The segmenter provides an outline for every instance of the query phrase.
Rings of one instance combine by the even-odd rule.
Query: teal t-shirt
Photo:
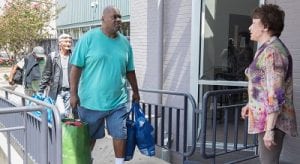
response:
[[[134,66],[132,50],[128,40],[123,35],[119,33],[117,37],[113,39],[105,35],[100,28],[95,28],[84,34],[77,43],[70,61],[75,66],[82,68],[82,72],[79,83],[78,93],[80,100],[80,105],[86,108],[93,110],[107,111],[115,108],[122,104],[126,103],[128,100],[126,84],[126,72],[134,70]]]

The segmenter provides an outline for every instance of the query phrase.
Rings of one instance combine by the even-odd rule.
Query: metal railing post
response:
[[[41,145],[40,150],[45,151],[41,153],[42,164],[47,164],[48,162],[48,123],[47,110],[46,109],[42,110],[42,112],[41,116],[42,120],[44,120],[42,124],[41,125],[41,134],[42,134],[41,138],[41,142],[42,144],[41,143],[40,147]]]
[[[8,161],[9,159],[8,163],[11,164],[12,160],[11,162],[11,150],[10,145],[11,147],[10,142],[10,131],[7,131],[7,142],[8,156]]]
[[[28,125],[27,127],[27,125],[26,116],[27,118],[26,113],[24,110],[23,115],[24,117],[23,122],[25,129],[24,127],[24,131],[23,129],[25,136],[24,134],[24,155],[23,159],[24,157],[24,162],[22,163],[27,164],[28,162],[28,156],[29,155],[25,154],[26,151],[27,153],[28,147],[27,138],[28,138],[26,133]]]

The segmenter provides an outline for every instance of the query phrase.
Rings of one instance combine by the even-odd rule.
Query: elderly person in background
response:
[[[287,48],[279,38],[284,27],[284,19],[285,13],[277,5],[267,4],[257,8],[253,11],[252,18],[252,24],[249,28],[251,35],[251,40],[258,42],[259,47],[254,57],[253,61],[245,71],[249,81],[248,86],[248,90],[249,100],[247,105],[243,107],[241,113],[243,119],[247,117],[249,122],[248,133],[253,134],[258,134],[259,154],[260,160],[262,164],[278,164],[285,134],[292,136],[297,136],[297,129],[293,99],[292,58]]]
[[[58,38],[58,46],[59,48],[57,52],[52,52],[48,57],[47,63],[40,83],[40,88],[39,92],[43,93],[45,89],[49,86],[50,87],[48,95],[50,97],[54,100],[57,107],[62,117],[69,116],[70,112],[70,91],[69,78],[71,67],[69,61],[71,53],[72,41],[72,37],[68,34],[61,34]]]
[[[13,79],[16,73],[17,69],[23,69],[23,81],[25,93],[26,95],[31,96],[36,93],[37,93],[39,89],[39,85],[43,71],[45,67],[46,63],[46,57],[45,53],[44,48],[40,46],[35,46],[37,47],[34,47],[32,52],[26,56],[15,65],[12,67],[8,80],[10,85],[14,85],[15,83]]]

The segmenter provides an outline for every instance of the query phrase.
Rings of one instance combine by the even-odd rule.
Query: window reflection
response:
[[[249,27],[251,23],[251,16],[252,9],[259,5],[259,1],[247,0],[240,1],[240,0],[213,0],[205,3],[205,12],[204,31],[203,57],[201,58],[200,75],[200,80],[215,80],[238,81],[246,81],[244,71],[252,61],[256,47],[256,45],[250,40]]]
[[[246,79],[244,72],[244,70],[248,67],[252,60],[254,55],[253,50],[253,44],[250,40],[250,33],[247,31],[241,31],[243,32],[239,32],[236,44],[234,39],[230,37],[228,40],[227,48],[223,49],[220,55],[221,62],[221,66],[215,70],[215,79],[218,80],[218,79],[225,80],[235,81],[236,80],[241,81],[245,81]]]

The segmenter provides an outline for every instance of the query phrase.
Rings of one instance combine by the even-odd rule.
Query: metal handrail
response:
[[[5,97],[8,101],[9,100],[8,93],[11,94],[15,95],[21,98],[22,100],[23,105],[25,105],[25,100],[28,100],[33,102],[39,106],[47,107],[48,108],[52,109],[53,113],[53,121],[52,125],[50,124],[47,125],[50,126],[54,126],[56,135],[56,144],[57,142],[56,149],[56,157],[58,164],[62,163],[62,134],[61,121],[61,117],[58,110],[55,106],[38,100],[28,96],[21,93],[16,92],[11,90],[4,87],[0,87],[0,91],[1,90],[5,92]],[[18,109],[18,108],[22,109],[26,109],[26,107],[15,107],[12,109]],[[48,118],[44,119],[47,120],[47,119]]]
[[[42,106],[34,106],[34,107],[27,108],[29,107],[15,107],[1,108],[0,113],[1,114],[18,113],[23,112],[27,112],[40,111],[41,113],[41,119],[43,120],[47,120],[47,110]],[[41,133],[45,135],[44,136],[41,140],[41,149],[42,149],[46,152],[43,154],[41,154],[41,158],[45,160],[41,161],[45,164],[47,164],[48,158],[48,136],[48,132],[47,121],[46,121],[41,124]],[[17,127],[4,128],[0,129],[0,132],[7,132],[19,130],[24,130],[26,129],[26,125]],[[25,144],[24,147],[24,152],[28,151],[27,150],[27,145],[26,143],[27,139],[27,135],[24,135]],[[26,154],[24,162],[27,163],[27,156]],[[10,153],[8,159],[10,159]],[[9,143],[9,139],[7,142]],[[10,147],[9,144],[8,147]]]

